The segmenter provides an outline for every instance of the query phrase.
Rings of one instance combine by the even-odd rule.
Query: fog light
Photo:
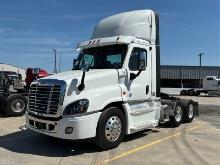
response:
[[[73,131],[73,127],[66,127],[65,132],[67,134],[71,134]]]

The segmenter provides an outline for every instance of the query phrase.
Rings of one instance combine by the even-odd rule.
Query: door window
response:
[[[139,48],[134,48],[132,51],[129,61],[129,69],[132,71],[138,71],[139,69],[139,58],[141,53],[145,52],[146,56],[147,56],[147,51],[145,49]],[[146,58],[147,60],[147,57]],[[146,62],[147,64],[147,61]]]

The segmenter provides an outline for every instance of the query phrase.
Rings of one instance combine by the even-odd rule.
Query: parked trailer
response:
[[[48,73],[44,70],[37,68],[28,68],[26,72],[26,80],[22,81],[21,75],[16,73],[16,72],[5,71],[1,71],[0,74],[0,112],[8,116],[20,116],[24,114],[27,108],[27,96],[29,91],[29,87],[32,81],[36,80],[36,79],[44,77],[48,75]]]
[[[219,79],[215,76],[208,76],[204,78],[203,79],[203,88],[201,89],[194,89],[182,90],[180,93],[180,95],[198,96],[201,94],[212,95],[216,95],[220,96],[220,79]]]
[[[104,19],[97,25],[93,32],[91,40],[86,41],[78,44],[79,54],[78,58],[74,60],[73,70],[44,78],[32,83],[30,87],[29,104],[26,121],[26,127],[31,130],[46,135],[64,139],[82,139],[93,138],[98,146],[103,149],[109,149],[117,147],[126,135],[152,127],[157,126],[159,122],[164,122],[169,121],[172,126],[178,126],[183,122],[191,122],[196,114],[198,116],[198,103],[191,100],[184,100],[163,94],[160,95],[160,56],[159,33],[159,18],[157,13],[151,10],[138,10],[110,16]]]

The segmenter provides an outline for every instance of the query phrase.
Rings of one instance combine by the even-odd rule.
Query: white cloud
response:
[[[59,38],[47,38],[41,37],[43,38],[39,38],[35,37],[37,38],[1,38],[0,41],[1,44],[11,43],[12,44],[18,44],[31,45],[29,44],[36,45],[43,45],[60,46],[69,46],[73,44],[70,41],[58,39]]]
[[[69,14],[64,14],[66,15],[62,15],[48,16],[54,18],[69,19],[73,20],[82,19],[86,19],[99,17],[99,15],[97,14],[79,14],[81,15],[77,14],[79,15],[75,14],[77,15]]]
[[[179,15],[175,12],[176,13],[172,12],[160,12],[159,15],[164,18],[167,19],[179,17]]]
[[[0,17],[0,22],[14,22],[12,23],[17,22],[19,22],[23,20],[24,19],[12,17]]]
[[[14,29],[7,27],[0,27],[0,33],[3,33],[12,31]]]
[[[196,34],[196,32],[191,30],[187,28],[174,25],[165,23],[164,22],[160,22],[160,26],[161,25],[168,28],[177,30],[184,31],[189,33]]]

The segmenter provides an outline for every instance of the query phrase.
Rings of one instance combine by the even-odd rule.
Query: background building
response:
[[[203,67],[197,66],[186,66],[166,65],[162,65],[161,68],[161,87],[164,88],[199,88],[200,86],[200,78],[203,78],[207,76],[215,76],[220,77],[220,66],[201,66]]]
[[[200,77],[203,78],[207,76],[215,76],[220,77],[220,66],[202,66],[201,68],[198,66],[187,66],[167,65],[162,65],[161,68],[161,88],[199,88],[200,86]],[[20,67],[8,64],[0,63],[0,71],[13,71],[22,75],[22,79],[23,81],[26,77],[26,70]]]
[[[26,70],[20,67],[19,67],[12,65],[8,64],[0,63],[0,71],[10,71],[17,72],[15,73],[21,74],[22,78],[22,80],[25,80],[26,76]]]

